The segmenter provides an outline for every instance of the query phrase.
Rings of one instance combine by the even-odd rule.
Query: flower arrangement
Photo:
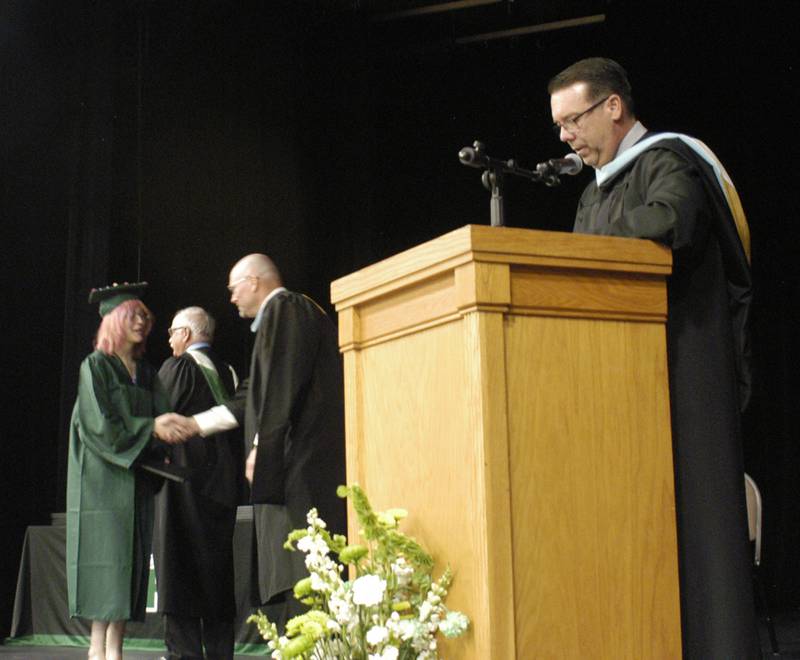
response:
[[[415,541],[398,530],[399,521],[408,514],[399,508],[375,513],[363,490],[355,485],[338,487],[337,495],[351,498],[365,544],[348,545],[345,537],[328,533],[324,522],[313,508],[307,514],[308,528],[291,531],[285,545],[288,550],[300,550],[306,554],[305,563],[310,575],[299,581],[294,588],[295,597],[311,608],[306,613],[288,621],[284,636],[279,635],[277,628],[261,611],[247,620],[257,624],[260,633],[267,641],[274,660],[302,659],[307,660],[337,659],[360,660],[433,660],[439,658],[436,637],[439,632],[448,637],[458,637],[466,631],[470,622],[463,613],[448,610],[444,603],[453,576],[448,567],[438,579],[433,579],[433,558]],[[345,571],[345,565],[353,566],[355,578],[350,582]],[[331,558],[331,553],[338,555],[339,564]]]

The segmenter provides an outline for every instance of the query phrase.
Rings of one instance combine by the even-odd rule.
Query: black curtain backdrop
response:
[[[229,303],[225,288],[229,267],[246,252],[265,251],[279,263],[289,287],[310,294],[330,310],[329,281],[467,223],[488,223],[489,195],[480,185],[480,171],[459,165],[457,150],[480,138],[492,156],[517,159],[523,167],[568,151],[551,136],[547,79],[578,58],[599,54],[617,58],[630,72],[641,120],[651,129],[683,131],[701,138],[720,156],[738,187],[751,224],[757,294],[754,319],[757,389],[746,423],[745,465],[762,488],[765,504],[764,560],[771,600],[782,607],[800,606],[798,447],[797,439],[798,287],[795,259],[799,223],[793,164],[798,56],[790,2],[728,4],[715,10],[700,3],[508,3],[510,11],[541,4],[542,21],[601,11],[608,17],[601,24],[459,46],[452,37],[470,27],[450,17],[375,22],[341,2],[96,1],[7,0],[0,5],[0,141],[2,152],[3,383],[2,475],[6,500],[0,514],[0,634],[7,634],[23,530],[64,509],[67,424],[75,394],[78,365],[90,348],[99,317],[85,302],[91,286],[140,278],[152,283],[145,300],[158,317],[147,351],[156,366],[169,354],[165,333],[175,309],[193,304],[205,305],[218,319],[217,348],[244,374],[251,333]],[[585,172],[552,190],[512,179],[505,190],[508,225],[569,231],[577,198],[592,173]]]

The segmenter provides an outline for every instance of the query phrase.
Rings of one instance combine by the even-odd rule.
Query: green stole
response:
[[[203,353],[198,350],[187,350],[187,353],[195,360],[209,387],[215,400],[218,405],[224,405],[229,398],[219,375],[212,361]]]

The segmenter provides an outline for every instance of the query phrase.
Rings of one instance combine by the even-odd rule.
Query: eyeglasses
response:
[[[570,133],[576,133],[580,128],[578,122],[579,120],[605,102],[609,97],[609,95],[598,101],[582,112],[566,120],[562,123],[554,123],[552,127],[555,134],[559,136],[562,129],[563,129]]]
[[[187,327],[185,326],[180,326],[176,327],[172,327],[168,328],[167,332],[169,337],[172,337],[174,333],[178,331],[179,330],[187,329]]]
[[[244,276],[238,279],[231,283],[227,287],[227,289],[231,294],[237,286],[241,283],[249,279],[258,279],[257,276],[252,276]]]

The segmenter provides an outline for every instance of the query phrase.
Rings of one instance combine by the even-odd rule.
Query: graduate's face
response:
[[[139,309],[125,319],[125,337],[127,342],[132,345],[141,344],[146,338],[147,334],[148,316],[144,310]]]
[[[551,96],[551,113],[554,124],[560,126],[559,139],[568,144],[581,158],[585,164],[598,168],[611,161],[615,157],[620,138],[615,128],[615,122],[620,118],[621,108],[618,95],[613,94],[602,100],[589,97],[586,83],[580,82],[554,92]]]
[[[230,301],[237,307],[240,317],[245,318],[255,318],[262,302],[264,296],[259,296],[258,278],[239,271],[235,269],[230,272],[228,288],[230,295]]]

